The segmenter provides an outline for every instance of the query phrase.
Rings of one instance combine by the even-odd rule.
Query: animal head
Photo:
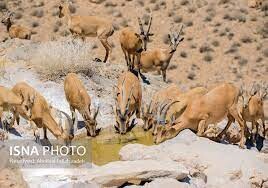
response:
[[[61,131],[61,134],[58,136],[57,137],[58,142],[61,144],[66,144],[64,145],[68,146],[70,145],[72,140],[74,137],[74,136],[69,134],[64,131],[62,127],[60,127]]]
[[[129,110],[131,97],[132,97],[134,85],[133,84],[125,104],[123,100],[122,103],[124,104],[119,104],[118,97],[118,95],[121,93],[117,93],[115,100],[115,110],[114,108],[116,118],[116,122],[115,129],[121,134],[125,134],[127,131],[128,126],[130,123],[130,117],[131,117],[133,112],[132,112]],[[121,111],[121,110],[120,106],[124,106],[125,111]],[[124,96],[123,91],[122,91],[121,95]]]
[[[146,52],[147,48],[147,43],[148,43],[150,39],[150,35],[151,36],[155,35],[152,33],[150,33],[150,30],[152,22],[152,16],[150,16],[150,21],[149,19],[148,27],[146,32],[144,31],[144,27],[140,18],[139,16],[138,19],[140,30],[140,34],[139,34],[143,43],[143,48]]]
[[[154,123],[154,113],[152,111],[152,107],[151,109],[152,100],[149,105],[145,104],[144,105],[142,108],[142,112],[144,123],[143,128],[146,132],[147,131],[151,128],[152,128],[152,127]]]
[[[69,1],[66,2],[62,4],[60,4],[58,8],[59,8],[59,18],[61,18],[65,16],[70,13],[69,6]]]
[[[168,122],[166,120],[167,113],[170,107],[175,103],[180,102],[181,101],[173,101],[169,103],[169,100],[165,101],[160,105],[156,105],[158,106],[157,113],[155,119],[156,119],[154,129],[152,133],[153,135],[157,135],[158,131],[158,127],[163,127],[168,126],[167,124]],[[175,116],[172,116],[172,118],[170,122],[169,123],[171,126],[173,123],[174,119],[173,117]]]
[[[170,32],[172,33],[168,34],[168,36],[170,44],[170,53],[174,53],[175,52],[177,48],[181,41],[182,42],[184,39],[184,37],[182,37],[180,38],[181,33],[183,28],[183,25],[182,25],[179,33],[178,34],[176,33]]]
[[[8,29],[10,28],[12,24],[12,20],[11,20],[14,14],[15,13],[10,12],[7,12],[6,16],[3,16],[5,17],[1,20],[1,24],[2,22],[6,27],[7,25]]]
[[[99,112],[99,105],[96,110],[92,110],[92,112],[89,118],[85,115],[83,115],[84,120],[85,118],[85,123],[87,131],[88,136],[94,137],[98,134],[98,130],[96,129],[97,125],[97,121],[96,119]],[[90,106],[88,107],[89,109],[90,112]]]
[[[22,103],[21,106],[23,110],[27,117],[31,118],[32,116],[32,109],[34,105],[36,99],[36,95],[35,93],[33,94],[29,94],[26,98],[22,95],[21,94],[22,99]]]
[[[161,126],[157,128],[157,133],[154,137],[154,142],[157,144],[161,143],[169,139],[174,138],[177,134],[177,133],[176,129],[172,127],[168,127],[166,128],[162,126]]]
[[[258,91],[258,88],[256,84],[255,85],[255,81],[252,85],[251,89],[250,90],[250,91],[242,86],[241,85],[240,91],[243,102],[243,108],[247,108],[250,100],[252,96],[256,95]]]

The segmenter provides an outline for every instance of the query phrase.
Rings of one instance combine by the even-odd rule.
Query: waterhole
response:
[[[82,159],[87,162],[92,162],[97,165],[103,165],[110,162],[119,160],[119,152],[122,147],[128,144],[133,143],[137,143],[147,145],[153,145],[153,138],[152,133],[148,131],[146,132],[140,127],[136,127],[131,130],[131,131],[124,135],[117,134],[113,129],[106,129],[102,130],[98,136],[94,138],[87,137],[85,136],[75,139],[75,143],[82,145],[86,147],[87,153],[86,155],[82,156]]]

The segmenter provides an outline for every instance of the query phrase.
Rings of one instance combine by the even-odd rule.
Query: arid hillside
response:
[[[168,48],[168,41],[167,36],[171,28],[178,30],[182,23],[184,26],[183,33],[185,40],[178,46],[177,51],[171,61],[167,75],[167,80],[180,84],[188,84],[192,86],[203,84],[208,85],[222,81],[247,82],[254,80],[267,80],[268,63],[267,65],[268,49],[267,31],[268,25],[268,2],[265,0],[261,8],[248,8],[248,0],[139,0],[72,0],[73,4],[69,7],[72,13],[78,15],[98,15],[111,19],[117,32],[110,38],[113,48],[112,55],[110,59],[110,63],[124,63],[124,57],[119,42],[118,36],[119,30],[126,26],[133,26],[139,33],[138,26],[137,16],[140,16],[147,25],[149,20],[149,15],[153,15],[153,21],[151,30],[154,34],[148,47],[150,49],[162,47],[163,48]],[[71,34],[67,29],[67,24],[65,20],[58,17],[58,7],[61,1],[39,0],[0,0],[0,17],[4,16],[3,12],[7,9],[14,12],[14,23],[26,26],[31,29],[34,34],[32,38],[33,41],[43,41],[58,40],[59,37],[64,37]],[[100,57],[104,57],[104,50],[100,42],[93,38],[88,38],[87,41],[93,41],[93,52],[92,56]],[[0,39],[3,40],[8,36],[4,25],[0,23]]]

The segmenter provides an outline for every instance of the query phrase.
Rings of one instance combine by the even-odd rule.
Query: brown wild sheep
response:
[[[219,85],[204,95],[200,97],[196,98],[188,104],[183,114],[170,125],[165,128],[162,126],[158,127],[157,134],[155,138],[155,143],[159,143],[172,138],[176,136],[180,132],[185,129],[190,129],[196,132],[198,136],[205,136],[204,133],[209,124],[215,124],[220,121],[227,116],[228,118],[228,122],[226,126],[222,132],[217,136],[217,139],[221,137],[235,120],[239,123],[241,130],[241,139],[239,145],[241,148],[244,147],[245,140],[244,131],[244,121],[239,115],[237,108],[238,99],[241,92],[233,85],[228,83],[224,83]]]
[[[0,86],[0,120],[1,122],[1,118],[4,111],[8,111],[11,110],[15,107],[16,107],[20,106],[21,110],[26,114],[29,116],[31,113],[28,105],[28,101],[24,100],[23,95],[22,97],[18,97],[14,92],[7,88],[2,86]],[[5,127],[3,128],[7,129],[9,128]]]
[[[91,99],[86,90],[86,89],[81,81],[75,73],[69,73],[66,77],[64,83],[64,89],[66,98],[70,106],[70,110],[72,114],[72,118],[73,124],[77,124],[77,116],[75,110],[77,110],[82,116],[84,120],[87,131],[88,136],[92,136],[93,137],[97,135],[99,131],[99,130],[96,129],[97,123],[96,118],[98,114],[99,110],[99,106],[95,112],[91,110],[90,105],[91,107]]]
[[[12,38],[26,39],[30,40],[31,39],[31,35],[32,33],[28,28],[18,25],[13,25],[11,19],[11,18],[13,14],[14,13],[8,13],[8,16],[1,21],[5,26],[6,24],[7,31],[11,39]]]
[[[268,87],[263,84],[262,87],[256,88],[253,83],[253,85],[250,92],[244,89],[243,90],[242,96],[243,102],[243,106],[241,112],[243,120],[244,118],[245,124],[245,128],[247,128],[246,126],[246,122],[251,122],[252,124],[252,137],[255,142],[256,140],[256,136],[259,132],[259,125],[258,120],[260,120],[263,127],[263,135],[265,138],[265,122],[264,109],[263,102],[267,94]]]
[[[153,125],[155,120],[154,119],[157,109],[159,104],[164,102],[165,101],[172,101],[178,96],[182,93],[181,92],[179,88],[176,84],[170,84],[168,87],[161,89],[154,94],[149,104],[149,105],[144,104],[142,107],[142,115],[144,122],[144,124],[143,129],[146,131],[150,129]]]
[[[192,89],[188,91],[177,96],[172,100],[174,101],[163,101],[161,105],[159,105],[157,111],[152,131],[153,135],[156,135],[157,133],[158,126],[165,126],[168,119],[169,124],[173,124],[171,123],[180,116],[184,111],[189,103],[196,98],[200,97],[204,95],[208,92],[208,89],[207,89],[203,87],[197,87]]]
[[[64,132],[63,131],[62,127],[59,126],[54,119],[51,114],[50,108],[44,97],[38,92],[33,88],[26,83],[24,82],[18,82],[12,89],[13,92],[18,96],[23,96],[24,99],[29,99],[27,100],[32,102],[29,105],[31,110],[31,115],[29,116],[27,115],[22,111],[20,106],[16,107],[13,112],[14,116],[13,119],[14,117],[13,123],[17,120],[17,124],[19,124],[19,115],[21,115],[24,119],[29,120],[32,127],[34,131],[34,135],[36,139],[37,142],[39,142],[40,137],[38,132],[38,128],[43,128],[44,134],[44,139],[48,139],[47,136],[47,128],[59,141],[64,141],[66,145],[70,145],[70,140],[72,140],[73,136]]]
[[[116,119],[116,123],[115,128],[120,134],[124,134],[130,129],[133,124],[133,122],[129,122],[131,117],[132,117],[135,113],[137,118],[140,118],[140,114],[142,97],[142,91],[140,82],[137,76],[139,74],[137,73],[133,73],[129,71],[128,72],[124,72],[119,78],[117,85],[115,100],[116,107],[114,108]]]
[[[147,51],[147,44],[149,40],[149,37],[153,35],[150,31],[151,26],[152,22],[152,17],[150,17],[149,25],[147,30],[145,33],[143,25],[140,18],[138,16],[138,20],[140,28],[140,32],[139,34],[135,32],[133,28],[129,27],[123,28],[120,33],[119,38],[122,50],[124,54],[125,58],[128,67],[128,71],[134,69],[134,65],[135,59],[136,57],[136,60],[139,64],[140,58],[140,54],[143,50]],[[139,65],[138,68],[140,67]]]
[[[166,81],[166,71],[169,65],[171,59],[178,46],[184,39],[183,36],[181,39],[180,37],[181,31],[182,33],[183,26],[182,26],[179,33],[177,34],[169,34],[168,36],[170,41],[170,45],[168,49],[159,49],[159,48],[147,51],[145,51],[141,53],[140,62],[140,67],[143,72],[155,71],[162,72],[163,80],[165,83]]]
[[[103,62],[106,62],[110,53],[111,53],[112,48],[108,41],[108,38],[112,36],[114,32],[114,28],[111,22],[106,19],[98,17],[99,16],[82,16],[78,15],[72,16],[69,9],[69,3],[63,3],[65,4],[59,6],[59,12],[60,10],[59,16],[60,18],[65,17],[70,31],[73,35],[80,36],[84,41],[85,37],[97,37],[100,41],[104,47],[106,51],[106,54],[104,59]]]

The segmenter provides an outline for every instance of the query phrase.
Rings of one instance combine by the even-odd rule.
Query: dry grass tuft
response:
[[[90,64],[88,63],[90,59],[91,45],[90,45],[79,40],[71,41],[73,40],[69,39],[65,41],[53,41],[42,43],[40,44],[35,52],[30,59],[30,63],[36,70],[40,74],[43,79],[56,81],[63,76],[70,72],[79,73],[83,74],[88,75],[90,71]]]

